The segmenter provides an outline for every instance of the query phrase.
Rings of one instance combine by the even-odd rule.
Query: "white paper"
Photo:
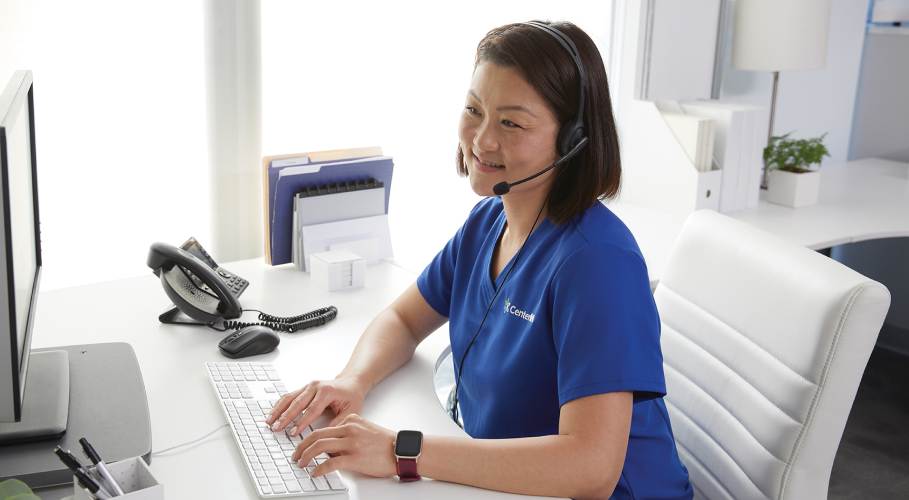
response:
[[[376,263],[380,260],[393,257],[388,220],[388,214],[377,216],[360,218],[301,227],[302,241],[302,259],[306,266],[304,270],[309,271],[309,254],[337,249],[348,249],[363,257],[369,265]]]

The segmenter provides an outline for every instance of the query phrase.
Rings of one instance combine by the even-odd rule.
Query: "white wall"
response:
[[[204,244],[210,240],[204,75],[203,8],[201,1],[124,2],[113,0],[0,0],[0,85],[5,85],[16,69],[34,70],[38,159],[44,261],[43,290],[148,274],[145,261],[149,244],[157,240],[177,244],[194,235]],[[263,1],[263,152],[274,154],[376,145],[395,157],[396,171],[390,210],[396,254],[418,271],[455,231],[477,199],[453,170],[457,121],[469,81],[476,44],[489,29],[507,23],[540,18],[573,20],[595,37],[604,55],[608,54],[611,2],[582,0],[492,2],[472,0],[447,4],[410,1],[298,2]]]
[[[812,138],[828,133],[824,142],[831,154],[821,165],[841,163],[848,160],[849,147],[868,11],[869,0],[833,0],[828,45],[827,65],[825,69],[814,71],[789,71],[780,73],[773,135],[780,135],[791,132],[793,138]],[[721,95],[721,100],[771,106],[773,80],[772,73],[734,70],[730,65],[732,35],[729,38]]]
[[[150,273],[145,264],[148,245],[156,240],[179,244],[192,234],[205,242],[208,230],[208,207],[203,79],[202,12],[201,3],[170,0],[147,2],[38,0],[0,1],[0,85],[5,86],[16,69],[28,69],[34,72],[37,160],[44,270],[41,287],[45,290]]]

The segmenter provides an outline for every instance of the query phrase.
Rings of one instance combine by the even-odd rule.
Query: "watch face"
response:
[[[395,444],[395,454],[404,457],[415,457],[420,454],[422,445],[422,433],[418,431],[399,431]]]

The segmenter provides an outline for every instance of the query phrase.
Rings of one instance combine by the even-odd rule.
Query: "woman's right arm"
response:
[[[289,434],[295,435],[317,418],[329,406],[337,416],[329,425],[334,426],[351,413],[360,413],[365,396],[369,390],[409,360],[420,342],[447,321],[428,304],[414,283],[371,322],[359,340],[347,365],[333,381],[314,381],[296,391],[287,394],[280,399],[265,421],[277,431],[287,428],[294,418],[302,413],[301,418]]]

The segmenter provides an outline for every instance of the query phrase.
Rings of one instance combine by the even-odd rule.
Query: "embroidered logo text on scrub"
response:
[[[510,299],[506,299],[505,307],[504,312],[508,314],[512,314],[521,318],[531,323],[534,321],[535,314],[529,313],[518,309],[510,303]]]

